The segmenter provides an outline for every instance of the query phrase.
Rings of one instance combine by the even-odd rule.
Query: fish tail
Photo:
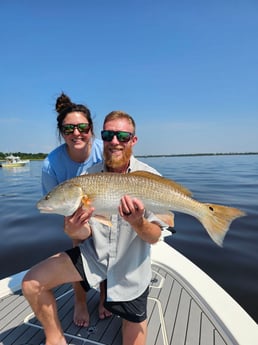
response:
[[[199,219],[207,231],[214,242],[218,245],[222,247],[224,238],[233,220],[239,217],[245,216],[244,212],[236,208],[213,204],[204,204],[206,208],[205,213],[203,217]]]

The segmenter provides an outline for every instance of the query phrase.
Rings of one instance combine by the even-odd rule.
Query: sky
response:
[[[258,152],[258,0],[96,0],[0,0],[0,40],[1,44],[0,65],[0,127],[2,131],[0,137],[0,152],[48,153],[60,144],[56,128],[55,100],[63,90],[73,102],[85,104],[90,108],[94,122],[96,137],[100,137],[104,117],[112,110],[122,110],[132,115],[136,122],[138,142],[134,150],[135,154],[144,155],[202,153]]]

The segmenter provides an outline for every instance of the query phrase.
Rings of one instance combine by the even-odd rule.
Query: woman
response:
[[[90,110],[84,105],[72,103],[68,96],[63,93],[56,99],[57,123],[57,127],[59,131],[59,137],[65,141],[50,153],[44,161],[42,171],[42,184],[43,194],[46,194],[57,185],[62,182],[86,172],[88,168],[102,160],[103,145],[102,141],[94,137],[94,130]],[[89,315],[86,302],[85,291],[79,283],[74,284],[75,298],[74,323],[79,326],[89,327]],[[87,214],[79,209],[73,216],[65,218],[65,227],[76,228],[82,227],[87,221]],[[111,315],[104,307],[101,299],[99,310],[99,317],[102,319]],[[78,244],[78,241],[73,241],[74,246]]]
[[[59,131],[59,137],[63,139],[65,142],[51,152],[44,161],[42,172],[42,183],[43,193],[46,194],[58,184],[66,180],[84,173],[88,168],[102,160],[103,145],[101,140],[94,138],[94,133],[93,124],[90,111],[86,106],[78,104],[72,103],[69,97],[63,93],[57,98],[56,105],[56,110],[58,114],[57,119],[57,127]]]

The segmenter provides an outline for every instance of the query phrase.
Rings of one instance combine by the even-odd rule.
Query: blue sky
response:
[[[0,90],[0,123],[1,129],[0,152],[48,152],[58,145],[54,107],[56,98],[63,91],[68,94],[74,102],[86,104],[91,110],[95,124],[95,131],[98,138],[105,114],[113,110],[122,109],[135,117],[139,140],[135,150],[135,154],[166,154],[258,151],[258,0],[129,0],[75,0],[71,1],[59,0],[0,0],[0,35],[1,41],[0,73],[1,77]]]

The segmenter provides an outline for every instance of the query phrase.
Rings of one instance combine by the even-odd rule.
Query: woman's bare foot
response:
[[[75,324],[76,325],[80,327],[88,327],[89,325],[89,318],[90,320],[89,314],[86,303],[75,303],[74,310],[74,315],[73,320]]]
[[[102,320],[104,319],[112,316],[112,313],[106,309],[102,303],[100,303],[99,306],[98,310],[99,312],[99,319],[103,319]]]

